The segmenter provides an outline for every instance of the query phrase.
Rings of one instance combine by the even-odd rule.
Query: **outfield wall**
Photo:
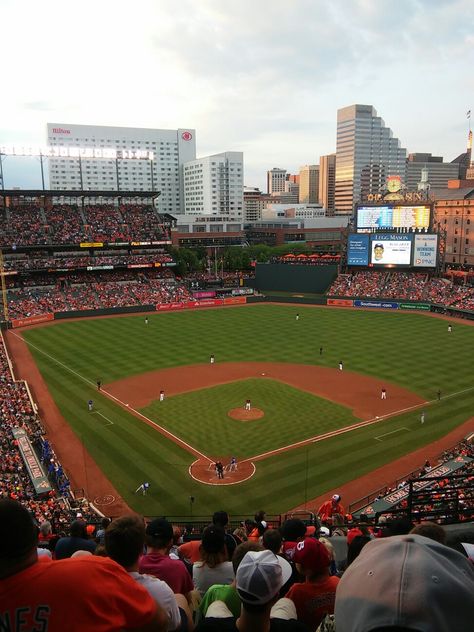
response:
[[[338,272],[338,267],[334,265],[320,266],[318,265],[257,263],[255,271],[255,279],[246,279],[246,285],[256,288],[260,291],[266,292],[271,290],[278,291],[324,294],[336,277]]]

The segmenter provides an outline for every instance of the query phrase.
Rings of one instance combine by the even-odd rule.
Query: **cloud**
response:
[[[372,104],[408,150],[426,150],[452,157],[464,148],[463,116],[466,110],[474,107],[474,35],[474,3],[470,0],[297,0],[242,0],[233,4],[216,0],[142,0],[132,5],[124,0],[83,0],[72,14],[64,14],[64,3],[54,0],[16,2],[0,0],[2,21],[11,26],[1,34],[4,58],[3,83],[9,87],[9,97],[2,102],[1,140],[30,137],[32,143],[44,140],[46,121],[170,128],[190,126],[197,129],[198,155],[225,150],[245,150],[246,184],[264,184],[266,169],[276,165],[296,170],[300,164],[317,162],[319,155],[335,151],[336,109],[355,102]]]

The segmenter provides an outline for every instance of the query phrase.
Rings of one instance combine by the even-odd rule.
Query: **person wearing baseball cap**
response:
[[[334,514],[339,514],[343,516],[345,515],[345,511],[344,507],[341,503],[341,495],[336,493],[328,500],[323,503],[320,507],[317,514],[319,519],[323,522],[331,524],[332,518]]]
[[[209,607],[207,617],[195,628],[195,632],[310,632],[308,628],[296,619],[296,613],[294,607],[288,599],[279,600],[288,603],[289,609],[285,604],[280,608],[275,609],[279,596],[279,591],[291,576],[292,570],[290,565],[287,561],[268,550],[247,552],[240,563],[236,573],[236,586],[241,602],[241,613],[238,619],[233,618],[223,602],[216,601]],[[287,618],[279,617],[284,611]]]
[[[305,576],[305,582],[293,584],[286,596],[295,603],[298,619],[306,624],[312,631],[317,628],[326,614],[333,614],[336,589],[340,578],[328,574],[331,562],[331,557],[327,547],[318,540],[313,538],[307,538],[298,544],[293,558],[299,572]]]
[[[180,560],[174,560],[169,557],[169,552],[173,543],[173,527],[165,518],[160,518],[152,521],[146,526],[145,536],[147,549],[147,553],[140,558],[139,565],[139,572],[143,574],[148,574],[156,577],[167,583],[175,594],[182,594],[186,596],[189,603],[191,599],[191,593],[194,587],[189,573],[184,563]]]
[[[394,629],[409,632],[439,632],[472,630],[474,618],[474,567],[466,558],[456,551],[438,542],[416,534],[410,534],[371,540],[342,576],[336,593],[335,616],[337,632],[376,632]]]

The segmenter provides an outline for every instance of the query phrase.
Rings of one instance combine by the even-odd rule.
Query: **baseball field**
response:
[[[241,307],[149,315],[146,325],[144,315],[71,321],[7,334],[11,341],[22,335],[59,410],[83,446],[84,455],[76,455],[76,467],[85,469],[87,486],[88,454],[92,457],[129,506],[146,515],[205,515],[222,506],[233,514],[250,513],[263,506],[270,513],[282,513],[439,438],[472,417],[474,409],[474,328],[456,321],[450,334],[445,320],[418,314],[259,304]],[[226,470],[223,481],[218,481],[212,464],[218,459],[227,466],[233,455],[238,461],[237,473]],[[46,422],[49,416],[33,382],[32,388]],[[151,483],[147,497],[134,492],[143,481]],[[251,399],[251,416],[243,411],[246,399]],[[381,389],[386,388],[387,400],[381,400]],[[67,451],[67,446],[58,444],[57,452]],[[164,401],[158,401],[161,389],[165,394]],[[88,401],[93,399],[93,411],[88,410]],[[215,354],[215,365],[209,362],[210,355]],[[424,410],[426,422],[419,421]]]

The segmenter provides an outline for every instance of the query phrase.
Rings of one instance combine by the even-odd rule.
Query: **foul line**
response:
[[[399,410],[389,414],[374,418],[344,427],[321,435],[317,435],[264,453],[241,460],[241,463],[251,461],[260,460],[269,456],[273,456],[311,443],[315,443],[371,425],[412,410],[426,407],[440,400],[434,399]],[[178,445],[185,446],[188,451],[205,459],[212,463],[214,461],[186,442],[135,409],[131,407],[107,391],[101,390],[107,397],[114,400],[122,407],[126,410],[132,412],[135,416],[143,419],[150,425],[155,427],[165,436],[175,441]],[[11,330],[10,333],[21,340],[84,381],[95,389],[96,387],[95,383],[86,378],[35,345],[29,342]],[[470,391],[474,390],[474,386],[443,396],[442,395],[441,400],[452,398]]]
[[[100,412],[98,411],[92,411],[92,414],[96,414],[101,416],[102,417],[107,421],[108,421],[109,425],[114,425],[114,422],[112,421],[107,417]]]
[[[384,437],[398,432],[403,430],[410,431],[410,429],[405,427],[401,427],[399,428],[394,430],[383,434],[373,438],[378,441],[382,441],[382,437]]]
[[[99,391],[115,401],[128,412],[129,411],[137,417],[142,419],[159,430],[161,434],[175,441],[178,445],[185,446],[188,451],[193,455],[197,455],[206,460],[213,462],[210,458],[189,444],[143,414],[137,410],[131,407],[110,393],[102,389]],[[26,340],[14,332],[10,332],[15,336],[47,357],[71,373],[75,375],[89,385],[96,389],[96,384],[78,373],[71,368],[44,351],[32,343]]]

